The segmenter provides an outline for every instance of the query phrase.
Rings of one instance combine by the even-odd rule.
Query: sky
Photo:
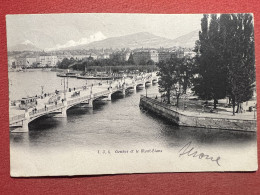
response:
[[[22,43],[31,43],[42,49],[58,49],[70,46],[75,46],[105,39],[105,38],[121,36],[142,32],[148,32],[158,36],[173,39],[186,34],[192,31],[200,29],[200,25],[202,14],[114,14],[91,13],[87,14],[45,14],[11,15],[6,15],[7,31],[7,43],[9,47]]]

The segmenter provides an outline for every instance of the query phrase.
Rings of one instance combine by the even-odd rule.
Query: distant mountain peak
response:
[[[191,32],[172,40],[167,38],[155,35],[149,32],[139,32],[122,36],[115,37],[111,37],[103,40],[91,42],[91,43],[78,46],[74,47],[66,48],[67,49],[75,50],[86,49],[97,49],[108,48],[117,49],[128,48],[132,49],[141,48],[159,48],[161,47],[168,48],[176,46],[182,47],[193,48],[195,45],[196,40],[198,40],[198,34],[199,30],[196,30]]]
[[[22,44],[26,45],[30,44],[31,45],[35,45],[29,40],[25,40],[25,41],[20,44]]]
[[[15,46],[8,47],[8,51],[41,51],[41,49],[35,46],[30,40],[27,40],[19,44],[13,45]]]
[[[156,36],[152,34],[152,33],[144,31],[141,32],[138,32],[130,35],[132,35],[136,34],[136,35],[140,34],[138,35],[151,35]]]
[[[75,47],[82,45],[84,45],[88,44],[92,42],[99,41],[103,40],[107,38],[101,31],[99,31],[93,34],[88,37],[84,37],[76,41],[72,40],[69,41],[62,45],[59,44],[52,48],[47,48],[46,50],[48,51],[62,49],[66,48]]]

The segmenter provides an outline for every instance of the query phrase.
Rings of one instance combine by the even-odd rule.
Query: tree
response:
[[[226,72],[221,61],[219,37],[219,20],[216,14],[212,14],[211,17],[210,23],[208,26],[208,15],[204,15],[201,21],[201,30],[199,34],[199,42],[197,42],[195,48],[197,51],[196,62],[195,64],[196,68],[195,68],[197,76],[194,80],[194,86],[193,91],[194,89],[196,95],[203,99],[208,100],[214,99],[214,107],[216,110],[216,105],[219,99],[226,97]]]
[[[58,68],[63,69],[67,69],[70,64],[70,60],[68,58],[64,58],[60,64],[58,64]]]
[[[170,103],[170,98],[173,94],[176,98],[177,102],[176,101],[176,105],[178,108],[179,100],[180,96],[184,93],[186,93],[186,91],[188,84],[189,78],[187,75],[187,63],[185,63],[185,58],[178,58],[174,57],[169,60],[165,61],[160,61],[157,65],[159,69],[159,71],[156,76],[160,76],[160,79],[158,83],[159,85],[159,91],[162,92],[166,92],[167,102],[169,105]]]
[[[60,67],[61,66],[61,62],[58,60],[57,64],[56,62],[56,67]]]
[[[222,14],[218,18],[216,14],[212,14],[210,18],[210,24],[208,24],[208,15],[204,15],[201,21],[201,30],[199,34],[199,40],[195,46],[195,50],[197,53],[195,60],[194,72],[196,76],[193,81],[195,94],[199,96],[200,98],[209,100],[214,99],[214,107],[215,109],[217,100],[227,96],[231,99],[233,107],[233,115],[235,112],[235,107],[237,104],[237,112],[241,112],[241,103],[248,100],[252,97],[255,78],[255,68],[254,33],[253,18],[251,14]]]
[[[129,57],[128,60],[128,64],[135,65],[135,64],[132,52],[131,52]]]
[[[141,58],[138,65],[146,65],[146,59],[145,58]]]
[[[37,68],[38,67],[38,63],[37,62],[33,62],[32,67],[33,68]]]
[[[237,104],[237,112],[241,112],[241,103],[247,101],[251,98],[253,94],[253,90],[255,79],[255,61],[254,38],[254,33],[253,16],[250,14],[222,14],[220,17],[221,49],[222,50],[223,62],[227,68],[228,89],[228,93],[231,98],[233,107],[233,114],[235,114],[235,107]]]
[[[154,61],[150,59],[151,60],[148,60],[146,64],[149,65],[154,65],[155,64]]]

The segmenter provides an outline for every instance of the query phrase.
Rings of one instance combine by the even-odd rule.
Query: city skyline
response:
[[[195,30],[199,30],[200,26],[200,19],[202,18],[202,14],[110,14],[92,13],[90,14],[47,14],[43,15],[39,14],[23,15],[7,15],[7,42],[8,48],[20,43],[31,43],[41,49],[57,49],[91,43],[91,42],[103,40],[108,38],[127,35],[142,32],[147,32],[162,37],[170,39],[174,39]]]

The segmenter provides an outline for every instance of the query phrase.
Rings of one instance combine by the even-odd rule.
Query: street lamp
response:
[[[256,119],[256,105],[255,103],[254,110],[254,119]]]
[[[146,95],[147,98],[147,88],[148,88],[145,83]]]
[[[11,105],[11,99],[10,101],[11,94],[11,90],[12,82],[10,78],[9,80],[9,85],[10,83],[9,92],[9,105]]]
[[[66,73],[67,79],[67,91],[68,89],[68,77],[69,69],[67,69],[67,75]]]
[[[184,100],[183,103],[183,112],[185,109],[185,102],[187,99],[187,95],[185,93],[183,100]]]
[[[44,91],[43,92],[44,86],[41,86],[42,91],[41,92],[42,96],[43,95]]]
[[[66,94],[65,81],[65,76],[63,82],[64,80],[64,100],[66,100]]]

